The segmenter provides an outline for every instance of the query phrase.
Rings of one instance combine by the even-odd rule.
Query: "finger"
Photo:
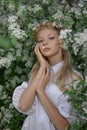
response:
[[[37,54],[37,47],[36,45],[34,50],[35,54]]]
[[[40,51],[40,48],[38,46],[36,47],[37,55],[39,58],[43,58],[43,57]]]
[[[41,63],[43,58],[41,54],[38,46],[36,46],[35,49],[35,53],[39,62]]]
[[[38,57],[39,55],[39,50],[37,45],[36,45],[35,49],[35,53]]]
[[[39,51],[38,45],[36,45],[35,50],[37,54]]]

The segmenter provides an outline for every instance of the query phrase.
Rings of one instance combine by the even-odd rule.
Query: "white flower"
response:
[[[87,91],[85,94],[86,98],[87,96]],[[87,82],[86,81],[86,83],[87,83]],[[87,105],[87,104],[86,103],[86,105]]]
[[[33,63],[31,60],[28,60],[25,65],[27,67],[32,67]]]
[[[66,39],[67,38],[67,34],[68,34],[73,31],[69,29],[64,29],[66,30],[62,30],[61,29],[59,38],[62,39]]]
[[[41,5],[35,4],[33,9],[34,13],[38,12],[38,11],[43,9],[39,6]]]
[[[49,2],[49,0],[43,0],[43,3],[48,4]]]
[[[16,21],[18,17],[13,15],[14,16],[9,16],[8,21],[10,23],[12,23],[16,22]]]
[[[31,23],[29,23],[28,26],[28,28],[33,28],[33,24]]]
[[[8,98],[8,94],[7,96],[6,92],[3,92],[3,94],[1,98],[3,100]]]
[[[76,44],[77,43],[79,43],[79,45],[83,45],[85,41],[86,43],[87,39],[87,29],[83,29],[85,30],[81,33],[79,32],[74,35],[75,37]]]
[[[22,39],[23,37],[27,37],[27,36],[24,30],[21,30],[20,27],[16,22],[16,21],[18,17],[14,16],[10,16],[8,20],[10,24],[8,27],[8,30],[12,30],[11,36],[14,36],[18,39]]]
[[[23,37],[27,37],[27,35],[25,33],[25,31],[18,28],[14,30],[13,30],[11,35],[17,37],[15,38],[22,39]]]
[[[36,25],[33,23],[29,23],[28,26],[29,29],[31,29]]]
[[[83,108],[84,111],[87,115],[87,108]]]
[[[40,24],[36,22],[35,21],[34,26],[32,29],[33,31],[36,30],[36,29]]]
[[[74,38],[75,42],[72,46],[74,50],[75,55],[77,55],[78,52],[81,46],[83,45],[83,50],[82,48],[83,55],[81,56],[86,57],[87,47],[87,29],[83,29],[85,30],[82,32],[77,32],[74,36]]]
[[[17,23],[13,23],[8,26],[8,30],[10,30],[19,29],[20,27]]]
[[[19,5],[19,8],[17,14],[18,16],[22,15],[22,12],[26,9],[25,5]]]
[[[9,104],[9,109],[13,109],[14,107],[12,103]]]
[[[74,53],[76,56],[79,50],[79,44],[74,44],[72,45],[74,52]]]
[[[19,77],[18,76],[14,76],[13,81],[16,83],[19,79]]]
[[[4,86],[0,85],[0,94],[2,91],[3,87]]]
[[[70,11],[75,13],[76,17],[79,16],[81,16],[81,12],[80,8],[78,8],[72,7]]]
[[[63,11],[59,10],[52,16],[54,19],[55,20],[59,19],[63,17],[64,17],[62,12]]]
[[[5,117],[5,118],[9,119],[13,116],[9,110],[7,112],[6,110]]]
[[[11,55],[9,53],[7,57],[1,57],[0,62],[0,68],[3,67],[4,67],[8,68],[11,64],[14,59],[15,58]]]
[[[28,6],[28,10],[31,11],[32,11],[32,7],[30,6]]]
[[[83,7],[83,3],[80,2],[78,5],[79,7]]]
[[[85,15],[87,15],[87,10],[85,8],[83,11],[84,16]]]
[[[77,89],[77,85],[79,82],[79,80],[77,80],[73,82],[73,88],[76,89]]]
[[[85,81],[87,82],[87,74],[85,77]]]
[[[30,5],[30,7],[28,7],[28,10],[35,13],[39,11],[40,10],[42,10],[42,6],[41,8],[39,4],[34,4],[33,9]]]
[[[13,3],[9,3],[8,8],[13,11],[15,9],[15,5]]]
[[[0,108],[2,113],[3,112],[5,111],[5,107],[3,106]]]
[[[63,14],[61,10],[58,10],[57,12],[58,18],[62,18],[63,16]]]

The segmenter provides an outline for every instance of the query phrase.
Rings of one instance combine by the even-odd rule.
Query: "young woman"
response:
[[[73,105],[68,101],[69,97],[64,91],[72,89],[73,85],[74,85],[72,81],[75,80],[81,80],[82,78],[78,72],[73,69],[72,68],[70,64],[70,59],[68,51],[64,49],[64,40],[60,40],[59,36],[60,36],[61,27],[51,22],[45,22],[36,27],[34,34],[37,44],[35,48],[35,53],[37,57],[37,62],[33,68],[32,67],[31,76],[29,82],[23,82],[22,85],[18,86],[15,90],[13,94],[13,104],[18,111],[23,113],[24,114],[28,115],[23,125],[22,130],[66,130],[76,119],[76,115],[73,108]]]

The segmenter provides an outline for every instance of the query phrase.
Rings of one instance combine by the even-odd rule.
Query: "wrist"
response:
[[[46,69],[46,66],[41,65],[40,67],[40,71],[42,71]]]
[[[46,91],[44,89],[40,88],[36,88],[36,92],[38,95],[44,93]]]

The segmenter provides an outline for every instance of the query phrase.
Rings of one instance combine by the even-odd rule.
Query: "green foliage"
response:
[[[1,34],[0,37],[0,48],[3,48],[8,49],[12,47],[12,43],[11,43],[10,39],[7,38],[2,36]]]
[[[83,79],[83,81],[79,81],[76,86],[76,87],[71,90],[68,92],[67,93],[71,98],[72,99],[68,101],[74,102],[73,103],[73,105],[77,114],[78,119],[77,122],[75,122],[72,126],[70,130],[86,130],[87,128],[87,124],[86,126],[87,120],[87,108],[86,110],[87,106],[87,81],[86,83]],[[75,80],[74,82],[76,82]]]

